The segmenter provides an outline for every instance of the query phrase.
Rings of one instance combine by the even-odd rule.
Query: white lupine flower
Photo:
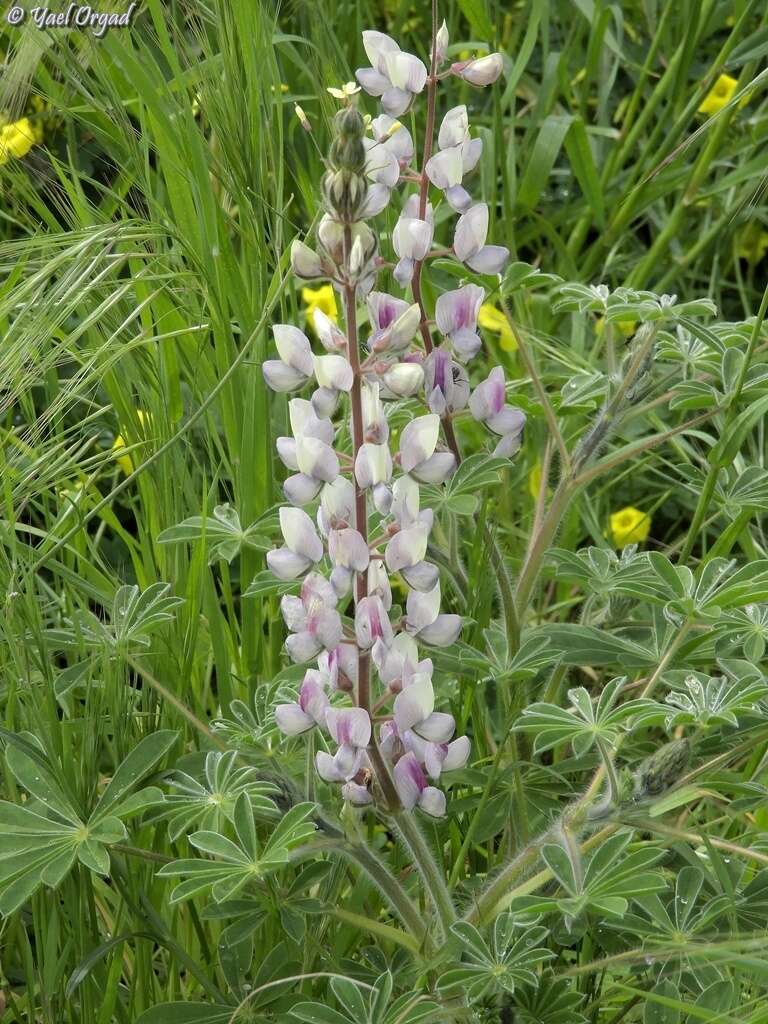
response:
[[[425,170],[431,182],[445,192],[446,199],[451,207],[458,212],[463,213],[471,206],[471,195],[461,186],[464,175],[472,171],[479,161],[482,151],[482,139],[470,139],[468,128],[468,120],[466,106],[462,105],[448,111],[443,120],[438,135],[438,152],[432,156],[426,165]]]
[[[489,213],[487,204],[477,203],[459,218],[454,235],[454,251],[457,258],[478,273],[489,274],[500,273],[509,257],[509,251],[504,247],[485,244],[489,222]]]
[[[423,62],[413,55],[401,51],[397,43],[388,36],[378,31],[364,31],[363,44],[372,67],[357,69],[356,74],[357,81],[370,96],[381,97],[382,106],[386,114],[396,117],[405,112],[411,104],[414,95],[420,93],[426,84],[427,70]]]

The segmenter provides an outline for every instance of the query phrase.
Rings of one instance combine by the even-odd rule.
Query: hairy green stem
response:
[[[445,937],[447,937],[451,926],[457,919],[456,911],[443,873],[412,811],[402,810],[392,816],[393,823],[412,856],[414,865],[421,875],[436,911]]]

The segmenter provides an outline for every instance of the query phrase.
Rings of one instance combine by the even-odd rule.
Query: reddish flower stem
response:
[[[352,418],[353,463],[364,441],[364,428],[361,397],[362,377],[356,317],[356,283],[347,275],[343,284],[343,293],[347,340],[347,357],[353,372],[353,382],[350,394]],[[375,775],[384,796],[389,811],[399,810],[400,802],[390,772],[379,749],[373,728],[367,750]],[[368,651],[358,650],[357,704],[371,716],[370,669],[370,655]],[[368,528],[366,495],[353,472],[353,480],[355,495],[355,527],[367,544],[368,538]],[[367,571],[355,573],[355,596],[357,603],[367,596]],[[352,243],[350,226],[344,228],[345,265],[349,268]]]

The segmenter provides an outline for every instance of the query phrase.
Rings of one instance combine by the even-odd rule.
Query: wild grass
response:
[[[471,763],[451,785],[448,818],[422,832],[460,914],[477,927],[442,944],[422,929],[434,911],[409,849],[385,819],[339,815],[338,801],[312,774],[312,747],[280,738],[271,712],[279,692],[293,695],[302,670],[286,662],[278,592],[264,581],[264,552],[275,542],[283,473],[273,440],[287,431],[287,402],[267,392],[261,371],[274,321],[306,325],[306,304],[287,264],[291,239],[309,234],[321,211],[319,188],[335,102],[327,92],[365,63],[360,31],[377,26],[423,57],[429,47],[429,6],[391,0],[296,0],[281,7],[258,0],[145,1],[131,26],[97,39],[85,31],[0,28],[0,124],[36,117],[45,141],[0,166],[0,746],[0,1021],[4,1024],[126,1024],[130,1022],[519,1020],[539,1024],[766,1020],[766,709],[764,650],[768,627],[765,286],[768,9],[756,0],[653,2],[452,0],[442,4],[455,59],[491,48],[505,54],[505,74],[495,88],[477,92],[454,78],[441,87],[441,109],[464,102],[484,146],[476,189],[491,206],[493,239],[542,273],[498,289],[488,301],[510,315],[517,341],[487,329],[473,384],[499,363],[528,422],[522,450],[501,474],[439,512],[445,605],[466,617],[461,644],[436,657],[441,698],[473,742]],[[260,852],[288,808],[319,802],[311,839],[298,812],[283,864],[221,909],[204,894],[170,903],[176,879],[159,871],[197,855],[187,836],[198,828],[231,835],[238,795],[246,791],[255,809]],[[624,321],[602,317],[580,292],[564,306],[560,282],[642,290],[715,304],[682,311],[655,339],[655,358],[616,431],[582,449],[600,415],[608,381],[633,355],[625,322],[643,320],[635,299]],[[609,714],[578,731],[566,691],[580,688],[597,701],[617,675],[629,677],[624,696],[657,702],[637,729]],[[637,806],[627,795],[646,757],[683,735],[694,751],[656,802]],[[617,751],[623,799],[591,824],[570,818],[601,764],[600,741]],[[636,562],[615,560],[610,515],[630,506],[649,517]],[[42,810],[53,824],[35,843],[14,832],[13,806]],[[737,80],[732,99],[711,116],[697,110],[723,73]],[[465,455],[485,450],[479,427],[463,418],[457,429]],[[129,755],[128,772],[106,813],[103,791]],[[518,621],[506,619],[498,581],[516,590]],[[521,919],[540,958],[509,938]],[[673,721],[665,692],[690,694]],[[452,270],[438,260],[434,280],[450,288]],[[437,237],[449,243],[448,222],[438,214]],[[423,108],[406,121],[419,139]],[[312,125],[307,133],[293,111],[298,102]],[[604,869],[604,891],[583,884]],[[66,850],[88,848],[66,867]],[[30,883],[49,864],[43,887]]]

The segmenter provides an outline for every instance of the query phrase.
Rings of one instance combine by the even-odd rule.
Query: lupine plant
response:
[[[269,9],[239,0],[199,7],[189,68],[180,71],[181,40],[166,34],[161,4],[148,0],[153,29],[139,60],[131,42],[109,36],[101,52],[43,67],[46,90],[71,80],[87,134],[107,133],[118,175],[100,192],[98,168],[65,192],[84,224],[42,261],[37,218],[54,215],[35,192],[28,239],[0,249],[3,330],[1,574],[6,612],[0,624],[0,1024],[225,1024],[303,1021],[319,1024],[680,1024],[763,1021],[766,988],[768,616],[765,295],[752,287],[766,233],[751,225],[747,281],[707,285],[747,319],[724,321],[712,299],[685,294],[707,279],[712,227],[684,250],[677,234],[686,216],[732,220],[763,160],[716,156],[731,117],[760,108],[749,70],[768,50],[756,4],[665,6],[648,53],[637,42],[629,5],[520,4],[495,29],[482,0],[409,13],[403,4],[370,5],[404,35],[340,25],[316,67]],[[41,100],[0,121],[0,174],[39,160],[58,123]],[[680,185],[674,132],[691,117],[706,118],[703,149],[667,210],[665,188]],[[328,70],[334,46],[367,55],[354,80],[313,94],[303,86]],[[676,94],[705,32],[723,30],[710,71],[683,102]],[[579,189],[538,206],[549,177],[568,183],[561,146]],[[613,108],[606,82],[625,88],[618,66],[638,82]],[[657,154],[651,164],[627,162],[638,139]],[[541,81],[522,77],[542,37]],[[146,207],[126,168],[152,182]],[[574,95],[566,116],[549,108],[554,93]],[[537,131],[529,154],[517,152],[530,117]],[[583,66],[570,66],[589,18]],[[518,7],[529,17],[508,45]],[[620,230],[648,208],[632,239]],[[112,113],[93,115],[102,88]],[[369,7],[339,2],[340,18]],[[238,87],[264,102],[238,105]],[[741,126],[763,138],[758,115]],[[597,96],[583,86],[601,69]]]

